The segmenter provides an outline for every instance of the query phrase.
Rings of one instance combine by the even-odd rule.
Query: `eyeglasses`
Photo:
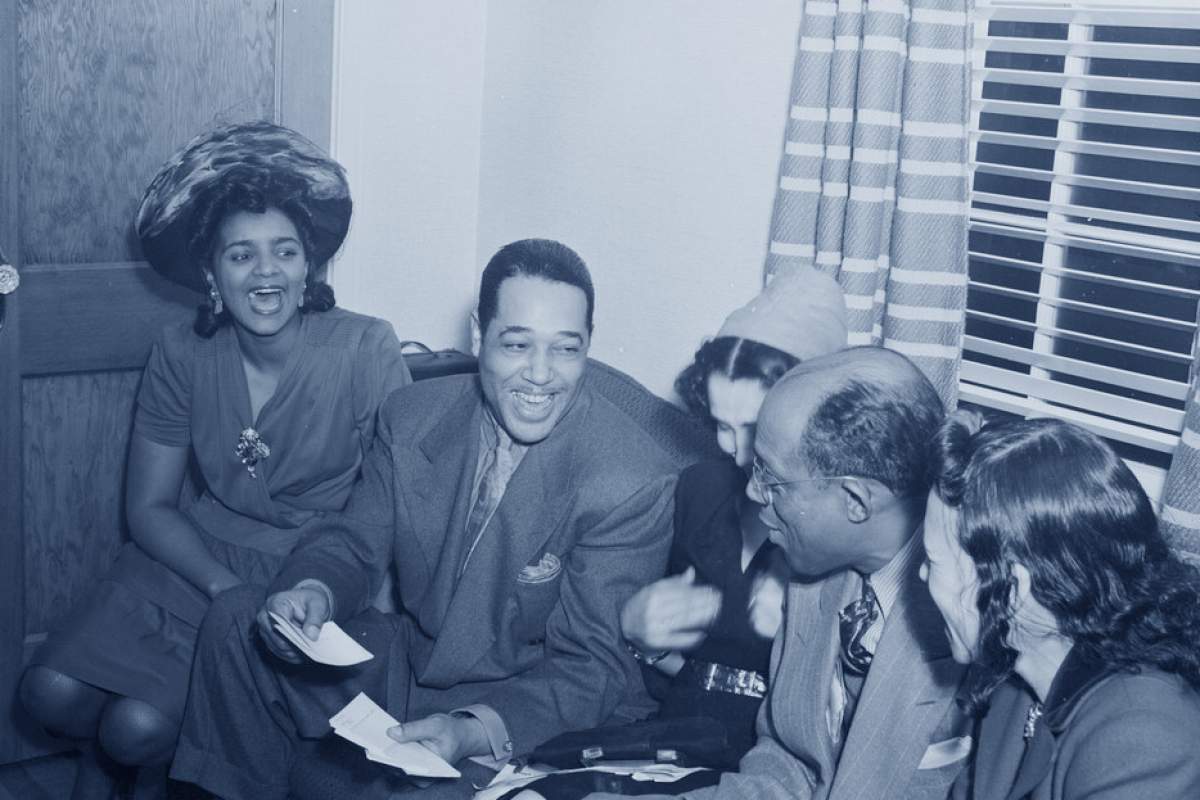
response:
[[[817,476],[799,479],[781,480],[774,477],[757,456],[752,460],[751,479],[756,491],[769,507],[775,499],[775,490],[779,487],[792,484],[825,481],[840,480],[852,477],[848,475],[826,476]]]

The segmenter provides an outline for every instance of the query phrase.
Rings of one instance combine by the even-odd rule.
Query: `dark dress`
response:
[[[343,508],[374,433],[376,409],[390,392],[410,382],[397,338],[388,322],[336,309],[301,315],[301,335],[284,368],[275,392],[253,420],[243,366],[234,330],[225,325],[211,339],[201,339],[185,324],[166,328],[151,351],[137,399],[133,433],[158,444],[190,448],[201,488],[181,500],[180,509],[197,529],[212,555],[247,583],[267,584],[293,546],[325,513]],[[114,693],[143,700],[176,720],[181,719],[198,627],[210,602],[206,594],[131,543],[123,547],[112,570],[45,642],[32,661]],[[253,427],[271,450],[251,474],[236,452],[242,430]]]
[[[745,490],[748,475],[728,458],[695,464],[681,473],[675,496],[674,538],[668,561],[668,573],[674,576],[694,566],[697,584],[710,585],[723,592],[719,616],[702,644],[687,654],[684,667],[671,679],[652,667],[644,669],[648,689],[661,701],[660,718],[698,716],[711,717],[724,726],[730,745],[727,768],[734,768],[738,760],[755,743],[755,719],[762,699],[720,691],[707,691],[699,687],[697,663],[717,664],[767,675],[772,641],[754,632],[747,609],[755,581],[765,573],[780,553],[776,545],[765,541],[744,573],[741,568],[742,540],[737,506]]]

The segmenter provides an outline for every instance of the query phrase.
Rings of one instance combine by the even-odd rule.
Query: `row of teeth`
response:
[[[533,395],[520,392],[514,392],[515,395],[524,402],[535,404],[540,404],[548,401],[552,398],[552,394],[543,394]]]
[[[273,288],[259,288],[251,290],[251,294],[258,295],[275,294],[280,292],[281,290]]]

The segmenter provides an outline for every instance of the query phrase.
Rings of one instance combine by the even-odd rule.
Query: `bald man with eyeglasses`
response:
[[[768,695],[758,717],[756,746],[742,759],[737,773],[726,774],[717,786],[686,794],[690,798],[838,800],[887,798],[944,799],[971,756],[970,723],[954,701],[965,670],[952,659],[939,615],[917,573],[924,558],[920,533],[929,483],[927,447],[943,419],[943,406],[933,386],[909,360],[892,350],[859,346],[798,364],[769,391],[760,412],[749,496],[764,507],[760,515],[772,541],[782,548],[794,578],[788,587],[784,624],[773,645]]]

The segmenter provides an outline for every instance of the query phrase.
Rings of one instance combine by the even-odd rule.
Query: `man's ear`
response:
[[[845,506],[846,519],[853,523],[864,523],[871,517],[873,512],[871,487],[864,481],[855,477],[842,478],[839,487]]]
[[[470,319],[471,345],[471,352],[477,359],[481,351],[482,333],[479,321],[478,310],[471,312]]]

